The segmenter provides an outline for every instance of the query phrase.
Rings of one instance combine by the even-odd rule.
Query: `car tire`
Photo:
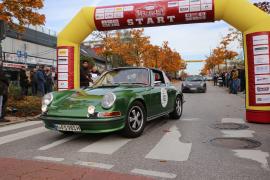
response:
[[[203,93],[206,93],[207,91],[207,87],[205,87]]]
[[[175,102],[174,111],[171,113],[169,115],[171,119],[179,120],[181,118],[183,110],[183,103],[182,98],[178,95],[176,98]]]
[[[125,122],[125,126],[123,130],[122,131],[122,135],[129,138],[135,138],[141,136],[142,132],[143,133],[146,123],[146,119],[147,119],[146,115],[146,111],[144,106],[141,102],[137,101],[134,101],[130,106],[127,112],[127,117]]]

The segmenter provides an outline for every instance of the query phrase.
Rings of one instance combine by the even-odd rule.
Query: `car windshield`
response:
[[[191,77],[187,77],[186,81],[196,82],[197,81],[203,81],[203,78],[200,76],[189,76]]]
[[[134,84],[149,85],[149,73],[147,69],[115,69],[104,74],[93,86],[94,87],[107,86],[111,86],[125,84]]]

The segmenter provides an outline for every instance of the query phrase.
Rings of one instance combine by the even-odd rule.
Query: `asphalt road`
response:
[[[106,170],[136,175],[144,175],[160,179],[203,180],[255,180],[270,180],[270,170],[269,166],[270,160],[269,154],[270,150],[270,125],[253,124],[245,123],[245,101],[242,96],[230,95],[223,89],[208,84],[208,89],[207,93],[199,93],[185,94],[184,114],[180,120],[171,120],[166,117],[148,123],[144,134],[140,138],[134,139],[126,139],[115,133],[99,135],[78,135],[66,136],[56,132],[46,130],[41,122],[29,122],[12,125],[0,128],[0,157],[6,157],[31,160],[46,161]],[[210,140],[219,137],[244,137],[253,139],[259,141],[262,145],[259,147],[251,149],[241,149],[227,148],[211,145]],[[250,128],[243,130],[221,130],[211,127],[216,123],[225,123],[227,122],[238,123],[246,125]]]

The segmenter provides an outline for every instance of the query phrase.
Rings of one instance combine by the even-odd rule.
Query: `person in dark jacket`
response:
[[[54,82],[53,79],[51,71],[49,67],[47,67],[45,71],[45,76],[46,84],[45,82],[46,89],[46,93],[49,93],[53,91]]]
[[[37,88],[38,96],[44,96],[45,94],[45,83],[46,83],[44,70],[44,66],[40,65],[42,66],[39,66],[39,68],[36,74],[37,74]]]
[[[28,78],[26,74],[26,69],[24,68],[23,67],[20,71],[20,79],[21,95],[23,96],[27,96],[28,94]]]
[[[36,69],[32,69],[34,70],[31,70],[30,75],[30,83],[32,91],[32,95],[35,96],[37,95],[37,80],[38,82],[37,77]]]
[[[80,87],[89,87],[89,83],[92,82],[93,82],[93,81],[91,77],[91,73],[89,69],[90,69],[89,64],[89,62],[85,60],[83,61],[82,62],[82,66],[80,70]]]
[[[6,106],[8,98],[8,88],[9,84],[8,79],[5,74],[2,67],[2,63],[0,62],[1,63],[0,66],[0,122],[4,122],[6,120],[4,120],[6,108]]]

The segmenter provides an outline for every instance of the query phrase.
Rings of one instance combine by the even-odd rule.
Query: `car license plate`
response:
[[[60,131],[64,131],[77,132],[81,132],[81,129],[79,125],[61,125],[57,124],[55,125],[57,130]]]
[[[197,90],[197,88],[191,88],[191,90]]]

